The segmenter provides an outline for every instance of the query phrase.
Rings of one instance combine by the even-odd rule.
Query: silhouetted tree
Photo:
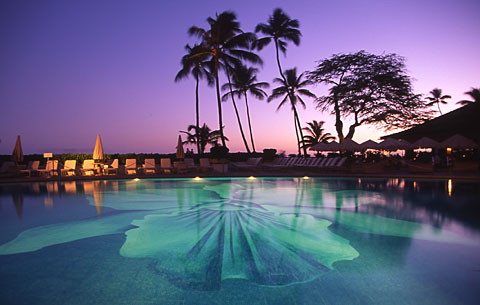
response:
[[[324,133],[324,131],[323,127],[324,121],[318,121],[314,120],[311,122],[307,122],[308,126],[303,128],[303,130],[307,132],[308,134],[303,137],[303,145],[307,148],[309,148],[319,143],[327,143],[330,141],[336,140],[334,139],[336,138],[329,133]]]
[[[258,71],[258,69],[251,67],[247,67],[244,65],[240,65],[233,70],[231,86],[236,89],[225,94],[222,98],[222,100],[227,100],[229,95],[235,95],[240,98],[244,95],[250,135],[253,152],[256,152],[254,143],[253,134],[251,123],[250,114],[247,96],[249,92],[261,101],[268,94],[261,88],[268,88],[269,84],[265,82],[257,82],[257,78],[256,74]],[[222,85],[222,90],[228,90],[230,86],[227,84]]]
[[[323,111],[331,111],[335,116],[335,125],[340,143],[346,138],[352,138],[356,127],[365,124],[374,124],[387,130],[394,128],[407,128],[423,122],[432,116],[432,111],[427,109],[426,101],[421,100],[419,95],[413,93],[410,77],[405,73],[404,59],[394,54],[376,55],[362,51],[352,54],[337,54],[328,59],[320,61],[315,70],[309,73],[309,78],[313,81],[330,85],[329,94],[317,98],[317,108]],[[350,117],[353,121],[345,138],[343,132],[343,119]]]
[[[275,43],[276,57],[279,72],[283,80],[286,81],[280,62],[279,55],[279,51],[286,55],[287,40],[298,46],[300,42],[301,32],[298,30],[299,26],[299,21],[296,19],[290,19],[290,17],[284,13],[282,9],[276,8],[273,13],[269,18],[267,23],[260,23],[255,27],[255,32],[260,32],[267,36],[256,40],[255,45],[258,50],[261,50],[272,41]]]
[[[226,65],[233,66],[240,64],[241,60],[245,60],[254,63],[260,63],[262,62],[259,56],[250,51],[251,44],[256,40],[256,36],[252,33],[245,33],[241,31],[239,23],[234,13],[226,11],[218,15],[214,18],[209,17],[207,21],[209,25],[209,29],[207,30],[194,26],[189,29],[189,34],[200,38],[202,46],[206,48],[205,54],[210,55],[210,71],[213,72],[216,86],[218,113],[219,119],[219,129],[221,136],[222,145],[226,146],[223,130],[223,125],[220,92],[219,78],[218,71]]]
[[[471,88],[471,90],[466,92],[465,93],[465,94],[470,96],[473,100],[474,101],[468,100],[462,100],[457,102],[457,104],[463,105],[463,106],[475,103],[480,104],[480,88]]]
[[[429,92],[432,95],[428,97],[425,98],[431,102],[427,104],[427,106],[431,106],[435,104],[437,104],[440,114],[442,114],[440,107],[440,104],[446,104],[448,103],[444,100],[452,97],[449,95],[443,95],[442,97],[442,90],[437,88],[436,88]]]
[[[188,77],[191,73],[195,79],[196,83],[195,95],[196,99],[196,127],[198,130],[200,121],[199,114],[199,79],[206,78],[209,85],[213,85],[214,79],[211,73],[206,68],[207,64],[206,62],[207,56],[204,51],[206,51],[204,47],[200,45],[195,45],[191,47],[187,44],[185,47],[187,54],[183,56],[181,61],[182,69],[176,74],[175,81],[177,82]],[[197,141],[197,153],[200,153],[199,141]]]
[[[294,114],[294,121],[297,137],[297,141],[299,153],[301,156],[301,145],[303,148],[305,157],[307,154],[306,147],[300,144],[304,138],[296,106],[297,102],[305,108],[306,106],[301,96],[316,98],[315,94],[304,88],[312,83],[308,80],[303,80],[304,72],[297,77],[296,68],[284,71],[284,73],[286,80],[279,78],[275,78],[273,82],[280,83],[279,87],[273,89],[272,94],[268,97],[267,101],[270,102],[274,99],[284,97],[277,108],[278,111],[285,103],[289,102]]]
[[[218,144],[218,140],[221,138],[221,134],[219,130],[215,130],[213,131],[204,123],[202,127],[198,128],[194,125],[189,125],[187,131],[179,131],[187,135],[187,139],[182,143],[187,144],[194,144],[199,146],[200,148],[199,154],[203,154],[207,145],[211,145],[214,146]],[[228,142],[228,137],[224,139]],[[194,133],[190,133],[193,129]]]

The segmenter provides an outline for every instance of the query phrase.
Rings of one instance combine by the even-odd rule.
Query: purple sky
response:
[[[17,1],[0,1],[0,154],[11,154],[17,135],[21,135],[24,153],[92,152],[97,133],[101,134],[105,152],[174,152],[179,132],[195,122],[195,84],[193,78],[175,84],[174,78],[179,69],[186,42],[192,44],[197,41],[186,34],[191,24],[207,28],[206,18],[226,10],[235,11],[244,31],[253,31],[257,23],[266,21],[276,7],[281,7],[293,18],[299,19],[303,36],[299,48],[291,44],[281,62],[284,68],[298,67],[298,71],[313,70],[315,62],[337,53],[354,52],[362,49],[374,53],[396,53],[405,57],[409,73],[415,80],[415,92],[426,94],[436,86],[453,97],[442,109],[444,113],[457,108],[456,101],[468,98],[463,93],[473,87],[480,87],[480,32],[480,1],[409,0],[293,1],[87,1]],[[292,112],[287,107],[276,112],[278,101],[269,103],[250,98],[250,106],[257,149],[274,148],[280,151],[295,152],[296,146]],[[218,129],[215,91],[203,85],[200,89],[201,119],[213,129]],[[231,151],[244,151],[231,103],[226,101],[224,108],[225,135],[230,138],[229,147]],[[271,81],[278,73],[274,57],[274,49],[271,44],[259,53],[265,63],[258,77],[260,81]],[[316,111],[313,101],[308,101],[306,110],[299,110],[302,124],[313,119],[326,121],[326,130],[334,134],[333,116]],[[370,138],[376,140],[385,133],[374,127],[358,128],[354,140],[361,142]],[[239,102],[243,123],[246,128],[245,106]],[[318,94],[326,90],[321,85],[310,89]]]

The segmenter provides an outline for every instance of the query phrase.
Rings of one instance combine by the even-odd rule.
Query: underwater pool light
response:
[[[247,179],[251,180],[255,180],[256,178],[253,176],[251,176]]]
[[[198,181],[202,179],[202,178],[199,177],[199,176],[195,176],[197,177],[193,178],[193,180]]]
[[[133,181],[140,181],[140,179],[138,178],[134,178]]]
[[[310,177],[308,176],[304,176],[303,179],[306,180],[310,179]]]

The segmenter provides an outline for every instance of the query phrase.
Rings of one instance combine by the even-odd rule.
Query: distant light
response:
[[[140,179],[138,178],[134,178],[133,181],[140,181]]]
[[[360,185],[362,182],[362,181],[359,177],[358,182]]]
[[[253,176],[251,176],[247,179],[251,180],[255,180],[256,178]]]
[[[413,184],[414,189],[416,189],[417,185],[416,181],[414,181]]]
[[[450,198],[451,196],[453,187],[452,182],[452,181],[450,178],[448,181],[448,194]]]
[[[202,178],[199,177],[199,176],[195,176],[197,177],[193,178],[193,180],[198,181],[202,179]]]
[[[306,180],[311,179],[307,176],[304,176],[303,179]]]
[[[447,149],[447,153],[450,154],[452,152],[452,148],[448,147]]]

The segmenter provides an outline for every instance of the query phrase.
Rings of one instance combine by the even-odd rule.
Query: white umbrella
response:
[[[182,139],[180,135],[179,134],[178,141],[176,149],[176,158],[179,159],[183,159],[185,157],[183,145]]]
[[[393,139],[395,138],[387,138],[387,139],[379,143],[378,144],[378,149],[387,150],[392,150],[392,151],[400,149],[404,149],[408,148],[410,143],[406,142],[408,141]]]
[[[358,143],[353,140],[349,138],[346,138],[340,143],[339,144],[338,150],[345,151],[361,151],[362,149],[362,147]]]
[[[93,159],[96,160],[103,160],[104,157],[102,143],[100,137],[100,135],[97,135],[97,137],[95,147],[93,153]]]
[[[376,142],[372,140],[368,140],[364,142],[360,144],[360,145],[363,150],[372,149],[377,149],[379,143]]]
[[[421,138],[410,145],[410,148],[414,149],[419,148],[439,148],[441,147],[440,143],[430,138],[426,137],[423,137]]]
[[[13,161],[17,162],[22,162],[23,160],[23,153],[21,145],[20,136],[17,136],[17,138],[15,146],[13,151],[12,156]]]
[[[441,147],[444,148],[454,148],[459,149],[472,148],[476,148],[480,146],[471,140],[461,135],[457,134],[456,134],[451,137],[447,139],[440,143]]]

